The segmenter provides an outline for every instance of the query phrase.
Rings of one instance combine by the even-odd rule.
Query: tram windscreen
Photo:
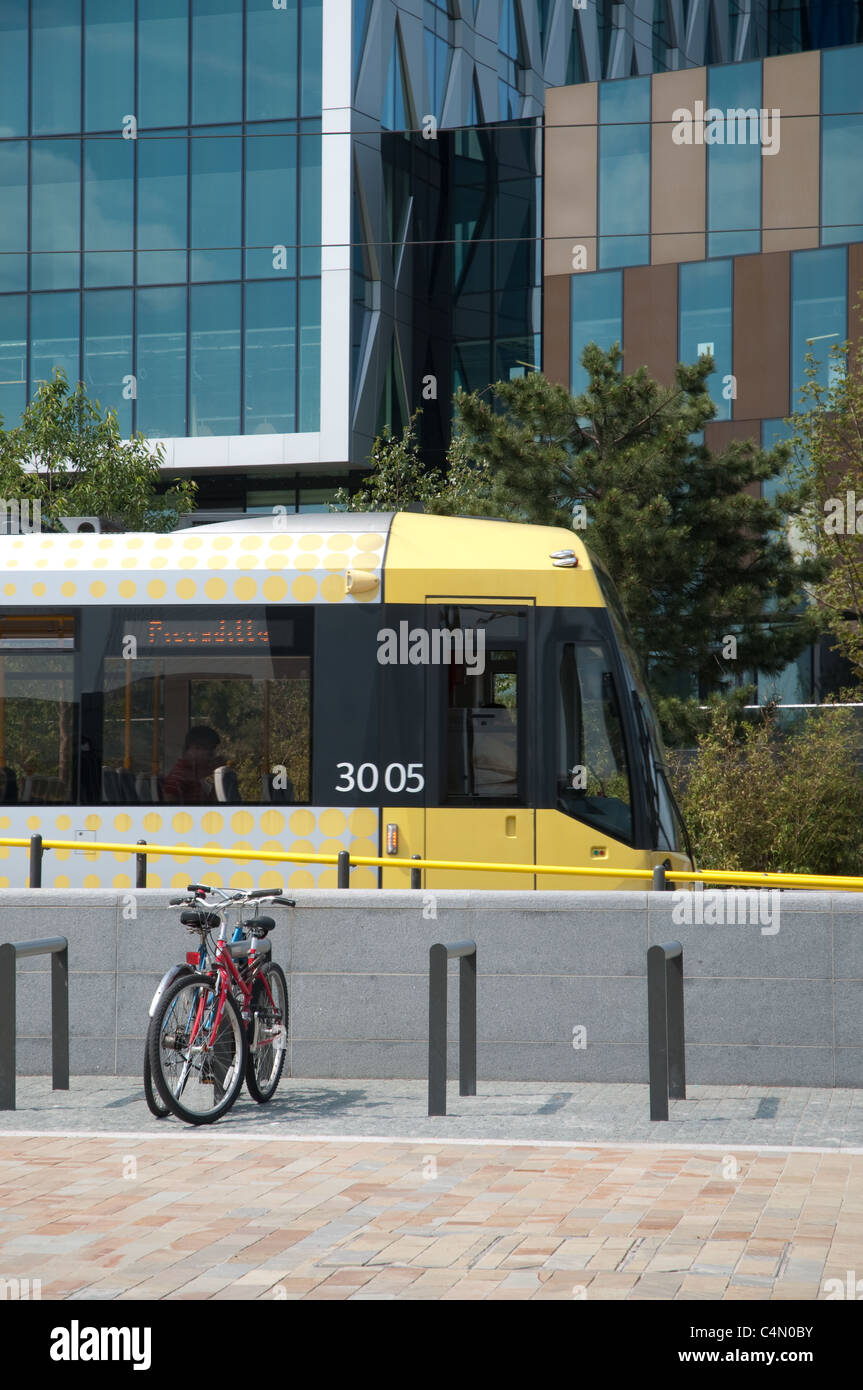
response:
[[[617,838],[631,843],[633,837],[632,798],[624,734],[611,661],[604,645],[593,642],[563,644],[560,666],[560,719],[558,745],[558,808]]]

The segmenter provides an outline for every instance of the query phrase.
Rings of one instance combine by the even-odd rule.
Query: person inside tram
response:
[[[214,803],[217,799],[214,784],[214,772],[223,760],[217,751],[221,742],[220,735],[209,726],[201,725],[190,728],[186,736],[182,754],[165,778],[163,792],[165,802],[189,805]]]

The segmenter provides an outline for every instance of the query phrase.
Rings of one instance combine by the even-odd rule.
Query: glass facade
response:
[[[732,368],[732,340],[733,264],[731,260],[689,263],[679,266],[679,359],[690,364],[706,353],[715,360],[715,371],[708,377],[707,384],[716,407],[718,419],[730,419],[732,402],[727,389]]]
[[[9,427],[41,381],[60,365],[106,407],[116,409],[122,429],[162,436],[314,431],[320,428],[321,36],[321,1],[220,0],[3,0],[0,28],[0,409]]]
[[[705,139],[708,163],[708,256],[717,256],[758,252],[761,248],[761,186],[762,158],[759,113],[761,108],[762,72],[761,63],[747,63],[711,68],[708,73],[708,107],[722,116],[709,121],[709,111],[705,118]],[[732,111],[741,115],[733,119],[728,115]],[[749,118],[744,121],[741,113],[749,113]]]
[[[592,342],[607,351],[615,342],[623,346],[623,277],[621,271],[606,271],[583,277],[573,276],[571,282],[571,320],[570,389],[573,395],[583,393],[589,382],[588,373],[581,364],[581,357],[586,346]]]
[[[845,248],[836,248],[795,252],[791,259],[791,377],[792,405],[796,404],[797,391],[806,381],[807,354],[811,354],[817,364],[817,379],[823,384],[827,384],[829,371],[834,370],[829,359],[830,348],[845,341],[847,330],[847,254]]]

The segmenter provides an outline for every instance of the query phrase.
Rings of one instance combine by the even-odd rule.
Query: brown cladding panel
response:
[[[543,282],[543,373],[550,380],[570,388],[570,345],[571,331],[570,308],[570,275],[546,276]]]
[[[547,93],[544,156],[544,272],[546,276],[564,275],[573,270],[573,253],[576,246],[585,247],[584,271],[596,270],[597,198],[597,84],[584,84],[577,86],[553,89]]]
[[[623,315],[624,370],[630,372],[645,364],[652,376],[665,385],[673,384],[677,360],[677,331],[678,305],[676,265],[657,265],[624,269]]]
[[[675,110],[694,112],[694,102],[706,100],[706,73],[704,69],[692,69],[654,76],[652,80],[651,177],[651,259],[655,264],[681,260],[703,259],[705,252],[706,151],[703,144],[679,144],[673,139]]]
[[[733,363],[737,394],[733,404],[734,420],[742,422],[759,418],[786,417],[789,411],[789,365],[790,257],[788,251],[734,258]]]
[[[715,421],[706,424],[704,432],[706,446],[714,452],[720,452],[735,440],[750,439],[760,445],[761,423],[760,419],[751,420]],[[755,486],[760,489],[760,484]]]
[[[863,291],[863,243],[855,243],[849,246],[848,281],[848,337],[856,346],[863,338],[863,324],[860,317],[861,308],[858,304],[858,297]]]

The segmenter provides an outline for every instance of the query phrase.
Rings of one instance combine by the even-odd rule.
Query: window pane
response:
[[[245,286],[245,433],[293,433],[296,429],[295,385],[297,308],[295,282],[288,281],[277,284],[249,283]]]
[[[233,0],[192,0],[192,122],[204,124],[241,119],[243,21],[242,8]]]
[[[645,122],[650,122],[650,76],[622,80],[607,81],[599,83],[599,120],[601,124]]]
[[[562,651],[559,680],[561,697],[558,740],[557,809],[620,839],[631,842],[633,833],[630,781],[623,728],[616,685],[608,653],[602,645],[566,643]]]
[[[607,269],[613,266],[641,263],[649,259],[650,127],[646,125],[613,125],[599,128],[599,204],[600,266]]]
[[[731,419],[731,400],[722,399],[723,378],[732,373],[732,261],[714,261],[680,265],[680,294],[679,359],[690,364],[706,352],[715,358],[716,368],[706,382],[716,406],[718,419]]]
[[[863,115],[827,116],[822,121],[822,242],[828,244],[863,240],[863,119]]]
[[[16,425],[26,403],[26,295],[1,295],[0,300],[0,419],[6,429]]]
[[[246,245],[250,248],[246,254],[246,275],[252,278],[282,278],[296,274],[296,246],[298,230],[296,161],[298,140],[292,136],[249,136],[245,142],[246,172]],[[284,246],[286,250],[275,268],[273,247]]]
[[[842,248],[796,252],[792,256],[792,398],[805,381],[806,354],[810,351],[819,363],[818,380],[827,385],[830,348],[843,342],[846,336],[847,254]]]
[[[132,278],[134,142],[119,138],[88,140],[84,142],[84,283],[91,286],[130,284]]]
[[[593,342],[606,351],[616,342],[622,344],[622,274],[618,271],[608,271],[571,277],[571,392],[577,396],[589,385],[589,375],[580,363],[585,346]]]
[[[316,135],[303,135],[300,140],[302,160],[300,202],[300,241],[303,248],[300,258],[300,275],[319,275],[321,271],[321,137]]]
[[[180,138],[148,138],[138,141],[138,282],[147,284],[186,280],[186,254],[184,250],[187,240],[187,140]]]
[[[172,287],[139,291],[137,297],[137,398],[136,427],[153,438],[179,436],[186,434],[186,289]]]
[[[307,117],[320,116],[322,112],[322,0],[303,0],[300,8],[301,20],[301,114]]]
[[[439,627],[429,633],[429,641],[448,641],[450,660],[447,688],[447,798],[451,800],[474,799],[506,799],[516,801],[520,798],[518,727],[519,699],[519,657],[516,649],[498,649],[497,642],[522,635],[523,619],[517,612],[500,617],[482,609],[439,609]]]
[[[28,0],[4,0],[0,13],[0,137],[28,134]]]
[[[116,411],[120,428],[124,436],[129,436],[132,426],[132,400],[123,398],[130,391],[132,368],[132,292],[128,290],[90,292],[84,295],[84,377],[90,398],[98,400],[103,410],[112,409]]]
[[[120,130],[125,117],[134,114],[134,0],[87,0],[84,41],[85,81],[85,130]]]
[[[74,651],[56,650],[60,643],[70,646],[74,630],[72,618],[56,619],[56,632],[65,634],[60,640],[45,633],[45,624],[23,616],[7,615],[0,617],[0,726],[3,730],[3,745],[0,751],[0,802],[25,804],[66,803],[76,798],[75,760],[77,712],[74,687]]]
[[[75,132],[81,129],[81,0],[32,0],[32,134]]]
[[[32,396],[40,382],[50,380],[55,367],[63,367],[73,389],[79,378],[79,293],[32,294],[30,301],[31,368],[30,395]]]
[[[320,356],[321,282],[317,280],[301,280],[299,290],[300,318],[300,335],[299,430],[317,432],[320,428],[320,385],[321,363]]]
[[[245,607],[241,610],[126,610],[115,625],[104,666],[104,722],[101,776],[103,800],[195,805],[309,801],[310,747],[311,614],[296,611]],[[133,664],[113,654],[127,633],[137,639],[138,658]]]
[[[138,19],[138,93],[139,125],[146,128],[185,125],[188,119],[188,0],[147,0],[146,5],[140,5]]]
[[[821,109],[824,114],[830,114],[863,111],[863,44],[852,47],[836,49],[822,53]]]
[[[27,146],[25,142],[2,142],[0,146],[0,291],[26,289],[27,210]]]
[[[191,201],[192,247],[207,248],[191,252],[191,279],[196,280],[238,279],[241,274],[241,165],[242,143],[240,138],[222,138],[209,134],[191,140]]]
[[[736,233],[735,237],[709,238],[709,255],[743,254],[760,251],[762,132],[759,116],[761,105],[761,64],[756,62],[709,68],[709,109],[706,114],[704,137],[708,148],[708,233]]]
[[[247,66],[246,119],[251,121],[292,117],[297,116],[298,24],[298,0],[287,0],[286,9],[274,10],[271,0],[247,0],[246,62]]]
[[[35,141],[31,149],[31,251],[31,286],[35,289],[65,289],[75,287],[79,284],[80,259],[77,253],[79,246],[80,208],[80,142],[67,140]]]
[[[240,433],[240,285],[235,285],[196,286],[191,292],[190,343],[190,431],[192,435],[231,435]]]

